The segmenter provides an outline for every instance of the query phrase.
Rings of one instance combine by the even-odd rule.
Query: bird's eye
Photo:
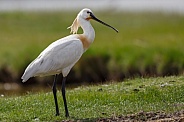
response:
[[[87,11],[88,14],[90,14],[90,11]]]

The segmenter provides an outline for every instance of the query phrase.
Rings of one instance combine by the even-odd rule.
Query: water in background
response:
[[[103,10],[110,9],[114,11],[156,11],[169,12],[184,13],[184,1],[182,0],[94,0],[90,1],[78,0],[33,0],[0,0],[0,11],[12,11],[16,10],[25,11],[49,11],[68,10],[66,11],[73,10],[79,10],[86,7],[90,8],[95,11],[99,10]]]

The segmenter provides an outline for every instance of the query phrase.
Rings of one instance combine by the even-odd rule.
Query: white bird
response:
[[[24,73],[22,77],[22,82],[26,82],[30,77],[41,76],[55,75],[53,86],[52,88],[53,92],[56,109],[56,116],[60,115],[59,114],[59,111],[56,92],[57,92],[56,87],[57,78],[58,74],[62,73],[63,77],[62,84],[62,94],[64,103],[65,111],[65,116],[69,118],[69,114],[65,95],[65,84],[66,78],[71,69],[80,58],[82,55],[89,47],[94,40],[95,36],[95,32],[89,21],[91,19],[95,20],[113,29],[117,32],[118,32],[118,30],[107,24],[96,18],[93,13],[90,9],[85,8],[80,11],[77,16],[73,23],[70,27],[72,35],[67,36],[56,41],[49,45],[46,49],[42,51],[38,57],[29,64]],[[80,26],[83,30],[83,34],[76,34]]]

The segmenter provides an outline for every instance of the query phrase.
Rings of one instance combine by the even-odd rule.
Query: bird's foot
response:
[[[68,118],[70,117],[68,112],[67,114],[66,112],[65,117]]]
[[[59,113],[56,113],[55,116],[59,116]]]

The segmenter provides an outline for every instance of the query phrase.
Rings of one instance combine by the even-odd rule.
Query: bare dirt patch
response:
[[[75,120],[64,120],[61,122],[184,122],[184,110],[183,110],[169,114],[162,112],[146,112],[142,111],[134,114],[123,115],[119,116],[115,116],[108,118],[92,119]]]
[[[149,122],[184,122],[184,110],[181,110],[181,111],[170,114],[167,114],[163,112],[144,112],[142,111],[138,113],[134,114],[130,114],[125,116],[123,115],[118,117],[104,118],[99,119],[95,122],[140,122],[144,121]]]

